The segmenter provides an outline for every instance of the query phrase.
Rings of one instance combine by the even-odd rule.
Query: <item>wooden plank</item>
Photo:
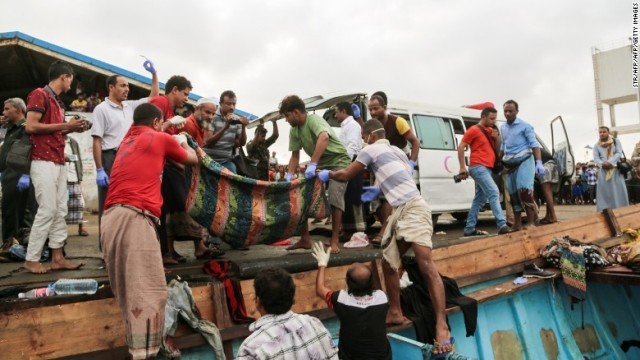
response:
[[[298,313],[303,313],[326,308],[327,306],[324,300],[316,296],[315,286],[317,270],[313,270],[300,273],[292,274],[293,279],[296,286],[296,290],[294,303],[291,310]],[[346,288],[345,276],[349,265],[344,266],[328,267],[325,271],[325,284],[328,288],[337,290]],[[249,280],[243,280],[240,282],[245,303],[248,315],[257,318],[260,316],[255,305],[255,293],[253,285],[253,279]]]
[[[26,357],[56,358],[76,354],[86,353],[126,346],[126,342],[124,334],[124,325],[119,307],[113,298],[79,302],[64,305],[33,308],[14,311],[8,311],[0,313],[0,323],[3,327],[0,345],[0,353],[4,359],[20,359]],[[192,288],[195,300],[203,317],[212,321],[213,315],[213,307],[211,286],[196,286]],[[184,327],[180,327],[178,336],[190,331]]]

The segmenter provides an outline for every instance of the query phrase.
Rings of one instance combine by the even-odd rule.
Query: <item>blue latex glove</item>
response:
[[[415,171],[416,163],[414,160],[413,160],[409,160],[409,162],[411,170],[411,171],[412,176]]]
[[[288,183],[289,182],[293,179],[293,174],[289,173],[286,173],[285,175],[285,179]]]
[[[26,174],[22,174],[17,184],[17,187],[19,191],[23,191],[28,189],[30,186],[30,179],[29,175]]]
[[[536,175],[541,178],[545,175],[545,170],[542,160],[536,160],[536,166],[535,164],[536,170]]]
[[[154,75],[156,74],[156,70],[154,67],[154,66],[153,62],[147,59],[143,64],[144,69]]]
[[[316,176],[316,171],[317,163],[310,162],[307,166],[305,173],[305,178],[308,179],[312,178]]]
[[[381,191],[380,187],[374,186],[366,186],[362,189],[366,191],[361,195],[361,201],[364,202],[370,202],[374,200],[379,197]]]
[[[330,180],[330,170],[323,170],[318,173],[318,178],[319,178],[321,182],[326,183]]]
[[[99,187],[108,187],[109,183],[109,178],[104,169],[105,168],[97,168],[96,182]]]
[[[353,114],[354,119],[360,118],[361,116],[361,112],[359,106],[354,103],[352,103],[351,106]]]

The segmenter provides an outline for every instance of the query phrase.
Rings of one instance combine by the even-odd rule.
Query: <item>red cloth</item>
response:
[[[61,100],[56,96],[51,95],[45,88],[39,88],[32,91],[27,98],[27,112],[33,111],[41,113],[42,117],[39,123],[48,124],[59,124],[64,122],[64,112]],[[34,134],[29,136],[33,144],[31,160],[40,160],[49,161],[63,165],[65,164],[65,157],[64,153],[65,143],[61,130],[57,132],[46,134]]]
[[[493,129],[485,127],[485,130],[492,142],[490,143],[485,135],[483,134],[478,126],[472,126],[467,130],[462,139],[463,142],[469,144],[471,150],[469,166],[478,165],[482,165],[491,168],[493,168],[495,161],[495,153],[493,149],[494,144],[492,134]]]
[[[160,108],[163,114],[164,121],[166,121],[170,119],[175,116],[174,110],[170,103],[168,98],[167,97],[163,95],[159,95],[150,99],[149,102],[150,103]]]
[[[163,199],[161,193],[161,176],[166,158],[182,163],[187,158],[187,153],[172,136],[165,133],[159,132],[148,126],[137,126],[133,125],[126,134],[119,148],[111,171],[108,195],[105,204],[105,210],[115,204],[125,204],[149,211],[156,216],[160,217]]]
[[[246,310],[240,285],[237,279],[232,279],[229,275],[230,262],[220,262],[213,260],[211,260],[201,265],[204,272],[214,277],[223,283],[225,287],[226,297],[228,308],[231,316],[234,321],[242,323],[247,323],[255,321],[255,319],[248,316]]]

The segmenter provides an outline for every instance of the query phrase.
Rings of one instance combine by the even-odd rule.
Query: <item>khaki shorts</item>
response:
[[[339,209],[343,212],[345,209],[345,203],[344,198],[347,186],[347,182],[341,182],[331,179],[328,186],[328,199],[330,205]]]
[[[410,247],[405,254],[400,254],[396,241],[402,241],[413,244],[414,243],[428,248],[432,248],[432,241],[433,227],[431,214],[431,210],[423,198],[420,197],[409,202],[394,209],[388,220],[388,224],[382,239],[384,258],[395,270],[401,265],[401,255],[416,256]]]

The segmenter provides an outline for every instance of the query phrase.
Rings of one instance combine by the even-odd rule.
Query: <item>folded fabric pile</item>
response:
[[[563,281],[568,287],[568,291],[571,296],[581,300],[585,299],[587,287],[586,280],[586,272],[595,267],[603,267],[611,264],[607,259],[607,253],[603,248],[595,244],[586,244],[566,236],[565,237],[555,237],[540,253],[546,260],[548,264],[560,268],[563,276]]]
[[[189,139],[190,144],[197,152],[200,159],[200,166],[186,169],[186,178],[190,186],[186,207],[188,212],[194,220],[235,248],[240,248],[258,244],[270,244],[297,234],[309,218],[322,219],[327,217],[328,206],[323,184],[317,179],[299,179],[288,182],[270,182],[253,179],[234,174],[213,160],[202,151],[193,140]]]

